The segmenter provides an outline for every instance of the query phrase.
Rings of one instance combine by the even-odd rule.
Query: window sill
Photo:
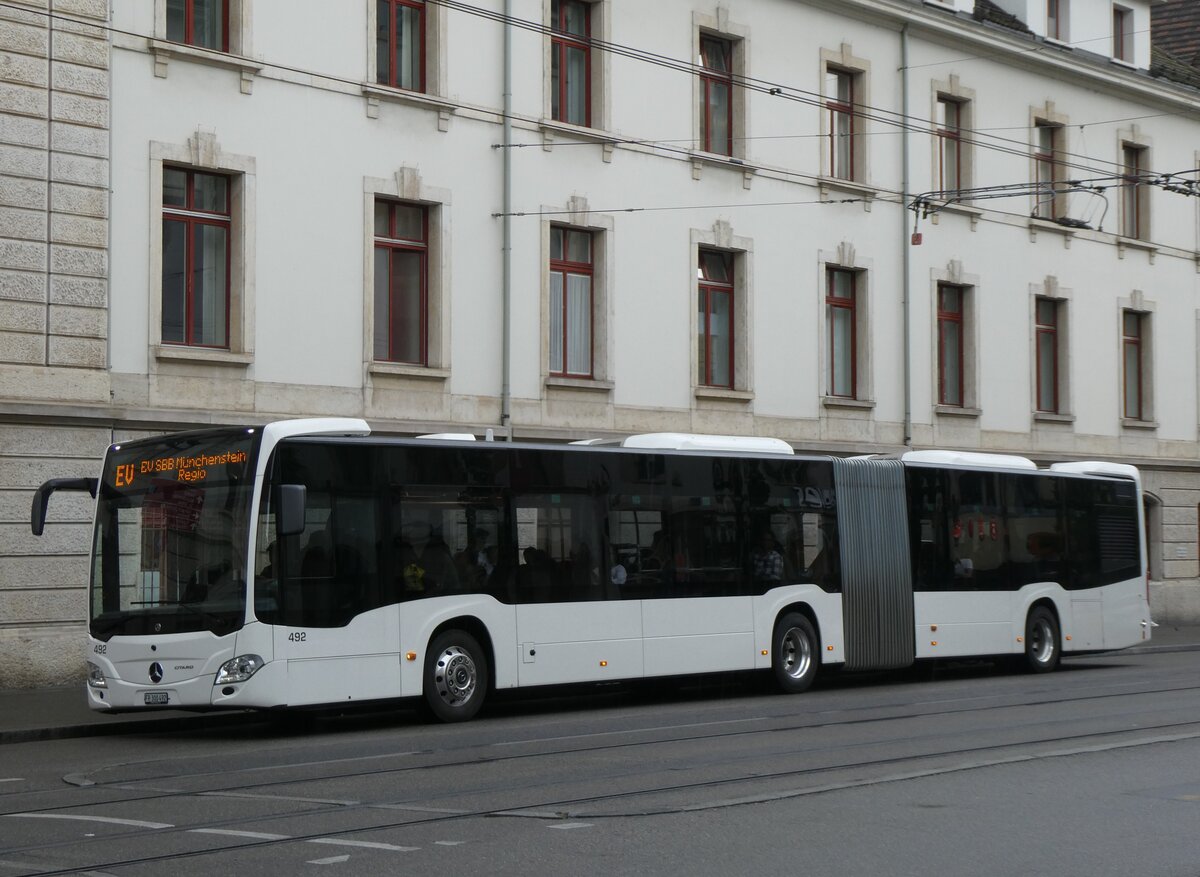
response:
[[[1070,424],[1075,422],[1075,416],[1070,414],[1035,411],[1033,417],[1035,422],[1052,423]]]
[[[1030,217],[1028,221],[1031,235],[1036,235],[1037,231],[1046,231],[1060,234],[1067,238],[1071,238],[1081,229],[1061,224],[1057,222],[1037,217]]]
[[[448,130],[450,117],[457,109],[455,103],[424,93],[404,90],[374,83],[362,82],[361,89],[367,103],[367,117],[378,118],[380,102],[396,103],[433,110],[439,114],[438,130],[444,132]]]
[[[711,400],[742,403],[750,403],[756,395],[751,391],[703,386],[696,386],[694,390],[694,397],[698,400]]]
[[[876,406],[875,400],[868,400],[831,396],[824,396],[821,401],[824,408],[870,410]]]
[[[974,407],[943,405],[935,405],[933,410],[936,415],[943,416],[965,418],[979,418],[981,415],[981,409]]]
[[[1160,247],[1150,242],[1136,238],[1131,238],[1118,235],[1116,239],[1116,244],[1118,251],[1118,258],[1124,258],[1125,250],[1135,250],[1147,253],[1152,265]]]
[[[611,393],[615,386],[614,381],[599,380],[584,378],[573,378],[557,376],[547,376],[545,380],[545,387],[557,390],[575,391],[589,393]]]
[[[237,353],[225,350],[175,345],[160,344],[152,346],[152,354],[158,361],[171,361],[244,368],[252,364],[254,358],[252,353]]]
[[[1129,60],[1116,57],[1111,58],[1113,64],[1131,71],[1135,71],[1141,69],[1135,62]]]
[[[369,374],[376,376],[407,378],[430,381],[446,381],[450,376],[450,369],[437,368],[407,364],[376,361],[368,365]]]
[[[1139,420],[1128,418],[1121,418],[1121,428],[1134,430],[1149,431],[1157,430],[1159,427],[1158,421],[1144,420]]]
[[[821,197],[829,200],[830,192],[848,193],[861,196],[868,202],[879,196],[880,190],[876,187],[857,181],[820,175],[817,179]]]
[[[157,39],[149,39],[148,44],[154,59],[154,75],[159,78],[167,78],[169,61],[174,58],[235,71],[240,73],[241,81],[240,89],[243,94],[252,94],[253,77],[263,69],[264,64],[215,50]]]

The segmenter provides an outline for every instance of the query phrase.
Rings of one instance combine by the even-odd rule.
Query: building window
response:
[[[1112,20],[1113,58],[1127,62],[1133,62],[1133,15],[1132,10],[1118,5],[1113,5]]]
[[[229,51],[229,0],[166,0],[166,34],[169,41],[225,52]]]
[[[854,109],[856,101],[855,74],[849,71],[827,68],[825,96],[828,114],[829,160],[829,176],[852,181],[856,179],[854,158],[856,129]]]
[[[1059,375],[1060,318],[1061,303],[1054,299],[1039,297],[1035,299],[1036,410],[1045,413],[1060,413]]]
[[[826,302],[829,333],[829,385],[828,394],[835,397],[857,398],[857,271],[827,268],[827,289]]]
[[[1035,125],[1035,149],[1034,154],[1037,190],[1034,215],[1040,218],[1053,220],[1063,215],[1062,197],[1058,193],[1058,187],[1061,181],[1062,126],[1038,121]]]
[[[944,192],[952,192],[964,187],[962,130],[963,102],[939,95],[937,102],[936,130],[938,141],[938,188]]]
[[[425,69],[426,7],[424,0],[377,0],[376,39],[376,57],[377,79],[379,83],[406,90],[420,92],[425,92]]]
[[[594,277],[593,236],[591,232],[556,226],[550,228],[550,317],[549,372],[551,376],[593,378],[593,347]]]
[[[962,287],[944,284],[938,286],[937,328],[938,332],[938,404],[961,407],[964,403],[964,302],[965,292]]]
[[[227,176],[164,166],[162,201],[162,343],[227,349],[229,345],[231,214],[230,208],[231,184]]]
[[[1047,0],[1046,27],[1046,36],[1051,39],[1065,42],[1067,38],[1068,10],[1068,0]]]
[[[1122,350],[1123,416],[1131,420],[1144,420],[1146,412],[1145,399],[1145,380],[1146,330],[1147,314],[1125,309],[1122,313]]]
[[[735,282],[733,253],[700,248],[698,256],[698,383],[703,386],[734,388],[734,334]]]
[[[552,0],[552,119],[583,126],[591,126],[591,4],[582,0]]]
[[[1121,219],[1121,236],[1143,240],[1148,238],[1147,207],[1149,188],[1141,183],[1146,170],[1147,148],[1125,143],[1122,147]]]
[[[374,358],[379,361],[426,365],[428,361],[428,270],[429,236],[428,210],[425,206],[376,199],[374,211]]]
[[[698,112],[699,116],[701,149],[707,152],[725,155],[733,155],[733,45],[731,41],[708,35],[700,35],[699,67],[701,67]]]

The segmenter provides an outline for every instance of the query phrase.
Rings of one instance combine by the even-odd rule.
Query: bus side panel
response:
[[[643,674],[642,602],[637,600],[570,603],[537,603],[516,606],[517,636],[508,640],[517,642],[519,686],[641,678]]]
[[[463,623],[455,619],[473,620],[483,625],[495,651],[490,655],[496,689],[512,688],[517,685],[517,661],[510,644],[516,641],[516,614],[513,606],[502,604],[494,598],[486,595],[466,594],[413,600],[400,605],[400,655],[401,696],[406,697],[422,695],[424,666],[430,642],[436,630],[444,625],[456,626]],[[416,654],[413,660],[408,659],[409,652]],[[481,643],[482,648],[487,649],[487,643]]]
[[[1146,597],[1144,577],[1137,577],[1104,588],[1104,649],[1124,648],[1150,639],[1150,615]]]
[[[356,615],[346,626],[327,628],[308,626],[277,625],[274,629],[274,648],[276,660],[287,661],[286,703],[293,706],[343,703],[400,697],[398,607],[393,604]]]
[[[645,676],[678,675],[692,673],[753,669],[755,647],[752,601],[750,597],[713,598],[680,598],[668,600],[647,600],[642,602],[645,666]]]
[[[764,596],[754,598],[753,608],[755,631],[755,668],[768,670],[771,666],[775,622],[789,606],[804,605],[811,609],[816,619],[820,641],[820,659],[823,664],[839,664],[845,662],[845,643],[841,594],[828,593],[814,585],[800,585],[774,589]]]
[[[1014,594],[1008,591],[927,591],[914,594],[916,658],[925,658],[1001,654],[1015,651],[1014,616]]]

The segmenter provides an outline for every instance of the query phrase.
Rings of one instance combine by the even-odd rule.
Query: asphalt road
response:
[[[776,696],[765,680],[745,676],[502,699],[466,726],[433,726],[409,711],[317,718],[297,728],[281,728],[254,721],[182,732],[28,742],[0,747],[0,876],[27,874],[306,874],[689,874],[805,873],[827,875],[1200,875],[1200,651],[1069,659],[1061,672],[1042,676],[1011,675],[985,665],[924,668],[903,674],[831,677],[801,697]]]

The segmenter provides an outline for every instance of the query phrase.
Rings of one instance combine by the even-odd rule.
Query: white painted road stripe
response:
[[[20,782],[24,781],[24,778],[0,778],[0,783]]]
[[[400,846],[383,843],[350,840],[335,838],[318,838],[306,840],[310,843],[376,849],[405,852],[416,851],[420,849],[419,847],[412,847]]]
[[[211,834],[261,840],[287,840],[291,836],[267,833],[221,829],[193,829],[188,831],[190,833]]]
[[[174,828],[172,824],[124,819],[110,817],[66,814],[30,813],[16,813],[14,814],[4,814],[10,818],[37,818],[86,821],[115,824],[154,829]]]
[[[338,856],[313,860],[309,860],[307,864],[322,865],[344,863],[350,859],[349,855]]]
[[[559,824],[547,826],[549,828],[564,830],[578,829],[592,827],[592,824],[588,823],[566,823],[564,824]]]

